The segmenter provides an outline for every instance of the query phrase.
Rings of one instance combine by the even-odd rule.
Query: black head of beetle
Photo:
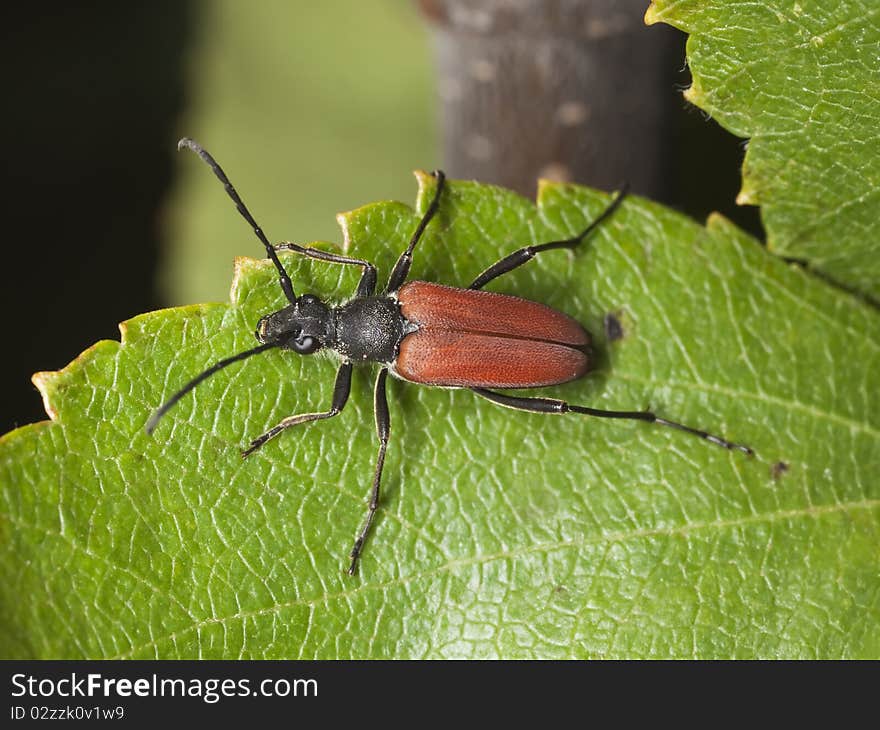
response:
[[[258,322],[254,336],[262,344],[276,342],[281,349],[294,351],[304,355],[313,353],[327,345],[332,335],[332,310],[317,297],[311,294],[306,294],[282,309],[264,316]]]

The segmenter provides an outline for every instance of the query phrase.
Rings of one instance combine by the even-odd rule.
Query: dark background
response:
[[[160,287],[160,265],[173,268],[176,243],[166,217],[179,167],[175,144],[199,94],[198,42],[204,44],[208,18],[220,4],[160,0],[149,4],[95,2],[80,6],[56,3],[49,8],[20,3],[4,14],[2,51],[7,103],[3,112],[4,286],[0,288],[6,343],[0,365],[5,394],[0,433],[46,417],[30,377],[35,371],[60,369],[97,340],[118,337],[118,323],[136,314],[191,299],[187,289]],[[700,219],[718,209],[753,232],[760,233],[756,210],[735,207],[743,145],[683,101],[679,92],[688,85],[683,36],[670,28],[630,25],[631,38],[615,48],[612,39],[588,38],[597,113],[589,123],[592,157],[574,181],[605,187],[626,179],[634,180],[636,190]],[[399,38],[409,45],[400,65],[412,62],[412,41],[424,45],[427,60],[436,52],[436,79],[411,98],[417,113],[441,119],[436,136],[400,175],[405,189],[413,189],[408,170],[442,161],[448,174],[519,186],[509,170],[469,167],[461,149],[468,125],[488,125],[497,143],[515,150],[545,109],[529,90],[517,97],[517,73],[528,81],[528,72],[516,67],[535,55],[521,42],[534,19],[520,18],[521,28],[501,27],[482,36],[449,20],[448,3],[438,1],[405,8],[406,18],[386,35],[373,29],[368,42],[393,54]],[[499,54],[513,109],[495,109],[459,99],[457,108],[438,88],[473,67],[462,62],[472,54]],[[364,111],[330,109],[340,145],[349,137],[364,147]],[[635,93],[649,107],[635,108],[614,90],[629,84],[638,63],[654,71],[646,80],[655,93]],[[339,58],[329,32],[321,52],[294,59],[304,75]],[[312,141],[301,133],[288,137],[274,125],[271,139],[252,142],[306,150]],[[363,183],[360,202],[387,197],[383,187],[373,195],[369,170],[347,171]],[[295,83],[273,89],[271,74],[265,82],[283,110],[286,98],[297,98]],[[333,211],[353,206],[350,200],[299,201]],[[240,254],[259,255],[246,233],[236,232]],[[396,83],[393,75],[364,74],[377,88]],[[328,171],[341,176],[349,162],[343,157],[327,160]],[[401,107],[387,109],[387,118],[411,127]],[[378,142],[385,124],[375,117],[369,134]],[[370,56],[351,62],[353,74],[369,68]],[[643,178],[637,160],[647,157],[652,174]],[[632,2],[632,17],[639,19],[647,3]],[[521,180],[533,180],[537,174],[527,167],[518,171]],[[346,23],[345,2],[330,10]],[[297,23],[285,18],[295,47]],[[607,12],[600,2],[584,4],[595,13]],[[388,125],[386,145],[400,133]],[[553,35],[550,16],[540,34]],[[561,42],[567,50],[576,42],[568,35]],[[221,292],[228,286],[228,275],[216,285]],[[515,39],[513,52],[504,45],[510,36]],[[217,189],[217,205],[229,205]],[[564,156],[571,140],[556,152]],[[241,105],[251,97],[242,89]]]
[[[158,254],[159,220],[157,213],[172,179],[172,159],[176,120],[186,103],[182,59],[193,27],[193,3],[161,0],[148,4],[98,2],[87,5],[17,3],[4,12],[2,50],[7,102],[3,114],[3,174],[5,235],[2,298],[6,343],[1,375],[5,393],[0,432],[45,417],[39,395],[29,381],[33,371],[59,369],[100,338],[118,338],[117,323],[137,313],[162,306],[154,286]]]

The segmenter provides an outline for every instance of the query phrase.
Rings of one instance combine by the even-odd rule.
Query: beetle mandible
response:
[[[626,185],[599,216],[575,237],[520,248],[486,268],[467,288],[457,288],[424,281],[406,281],[417,244],[438,209],[446,181],[442,170],[431,173],[438,180],[432,201],[417,226],[408,245],[398,259],[381,294],[376,295],[377,271],[371,262],[292,243],[271,244],[214,158],[195,141],[184,137],[177,145],[197,153],[212,169],[241,214],[250,225],[279,273],[279,284],[289,303],[283,308],[260,318],[254,334],[260,345],[220,361],[191,380],[152,414],[145,428],[151,434],[164,414],[202,381],[231,364],[276,347],[306,356],[326,347],[341,358],[328,411],[289,416],[253,440],[241,453],[244,458],[289,427],[337,416],[348,402],[353,364],[369,362],[381,365],[375,384],[374,405],[379,447],[367,514],[350,551],[348,573],[353,576],[379,503],[381,479],[390,432],[390,418],[386,395],[386,380],[389,373],[402,380],[423,385],[469,389],[476,395],[501,406],[529,412],[553,414],[577,413],[594,417],[639,420],[675,428],[725,448],[753,454],[749,447],[661,417],[649,411],[611,411],[570,404],[563,400],[502,394],[494,389],[534,388],[560,384],[582,377],[591,367],[591,337],[576,320],[543,304],[510,295],[481,291],[487,283],[521,266],[543,251],[576,247],[616,211],[627,194]],[[324,262],[362,267],[362,274],[352,300],[333,308],[311,293],[296,296],[291,280],[276,253],[284,249]]]

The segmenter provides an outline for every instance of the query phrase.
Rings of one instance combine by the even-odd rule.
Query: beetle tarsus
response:
[[[745,445],[733,442],[723,438],[698,429],[692,428],[676,422],[654,416],[653,421],[658,424],[667,426],[690,433],[717,445],[729,450],[738,450],[750,456],[754,455],[754,450]]]
[[[254,439],[250,444],[248,448],[241,450],[241,458],[245,459],[260,448],[265,442],[265,440]]]
[[[359,538],[358,538],[349,554],[349,558],[351,559],[350,565],[347,571],[348,575],[352,576],[355,575],[358,561],[361,552],[363,541]]]

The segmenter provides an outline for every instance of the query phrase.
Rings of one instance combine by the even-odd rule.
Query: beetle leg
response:
[[[242,451],[242,457],[246,458],[284,430],[293,426],[318,420],[330,418],[339,414],[345,406],[349,396],[350,390],[352,370],[352,363],[344,362],[338,370],[334,388],[331,407],[328,411],[315,413],[293,415],[286,418],[251,442],[248,448]]]
[[[379,449],[367,516],[349,555],[351,562],[348,571],[348,575],[354,575],[359,557],[378,506],[380,485],[387,446],[390,434],[390,416],[387,402],[386,389],[387,369],[383,368],[379,373],[375,384],[374,403],[377,434],[379,441]]]
[[[544,398],[511,396],[480,388],[472,388],[473,392],[480,396],[500,405],[514,409],[532,412],[553,414],[578,413],[603,418],[639,420],[670,427],[692,434],[724,448],[741,451],[749,455],[754,453],[750,447],[732,442],[710,433],[661,418],[648,411],[610,411],[569,404],[563,400]]]
[[[302,246],[292,242],[286,241],[275,245],[274,250],[290,250],[313,259],[344,265],[354,265],[363,267],[363,272],[357,288],[355,296],[360,297],[372,296],[375,290],[377,278],[376,268],[372,263],[359,259],[335,254],[310,246]]]
[[[628,193],[628,184],[625,184],[615,198],[598,217],[594,220],[581,232],[572,238],[524,247],[517,250],[501,259],[481,273],[470,285],[468,289],[480,289],[486,284],[494,279],[515,269],[529,261],[539,253],[549,250],[564,248],[572,249],[579,245],[588,235],[613,214]]]
[[[412,262],[412,254],[425,229],[437,211],[442,191],[445,185],[445,175],[440,169],[431,173],[437,180],[437,184],[432,202],[416,228],[407,248],[400,256],[393,269],[385,290],[387,293],[396,292],[404,282],[409,272]]]

